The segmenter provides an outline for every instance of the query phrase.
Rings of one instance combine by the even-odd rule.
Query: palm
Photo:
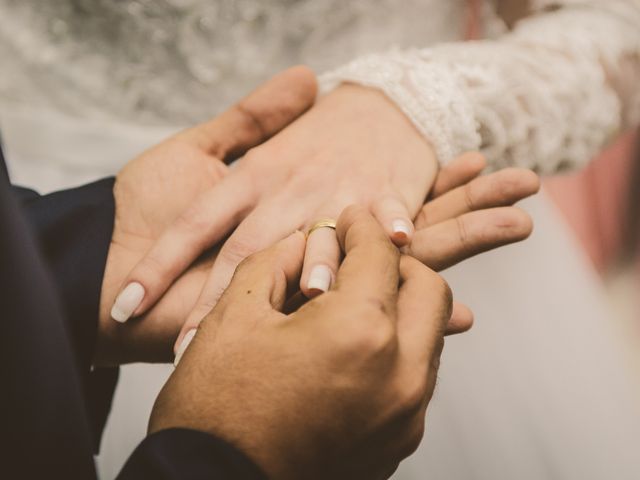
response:
[[[157,305],[142,318],[125,326],[116,324],[109,317],[109,308],[127,274],[145,254],[161,234],[200,193],[209,189],[225,175],[227,167],[217,159],[194,146],[173,138],[147,151],[131,162],[118,175],[114,190],[116,206],[116,215],[102,293],[100,326],[101,333],[96,351],[96,360],[101,363],[120,363],[137,360],[143,355],[147,360],[166,361],[172,358],[172,345],[184,320],[196,301],[213,258],[206,259],[186,272],[180,277]],[[113,346],[117,345],[118,358],[112,358]],[[125,338],[121,329],[127,329]]]
[[[117,211],[114,238],[116,233],[120,237],[117,241],[130,236],[138,239],[155,240],[170,223],[202,192],[214,186],[226,172],[227,167],[223,163],[196,147],[176,139],[170,139],[144,153],[125,167],[118,175],[115,192]]]
[[[109,318],[109,308],[127,273],[147,252],[168,225],[203,192],[209,189],[225,175],[227,167],[215,157],[173,138],[144,153],[125,167],[118,176],[114,191],[117,211],[101,299],[100,333],[96,350],[97,363],[124,363],[134,361],[171,361],[173,354],[173,344],[187,316],[192,309],[207,278],[216,253],[212,252],[185,272],[145,316],[121,326]],[[485,165],[474,165],[473,158],[463,158],[447,172],[442,172],[436,185],[439,198],[424,205],[422,218],[430,219],[418,226],[417,243],[410,253],[432,268],[443,268],[485,250],[522,239],[531,231],[528,217],[515,209],[491,208],[510,204],[537,191],[537,178],[528,171],[504,171],[478,179],[474,191],[474,206],[469,204],[469,193],[462,194],[464,188],[475,184],[471,181]],[[461,244],[457,229],[461,223],[467,223],[467,244]],[[506,231],[506,222],[512,224]],[[463,187],[454,187],[470,182]]]

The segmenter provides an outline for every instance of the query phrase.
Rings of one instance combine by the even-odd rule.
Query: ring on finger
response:
[[[330,228],[334,230],[336,229],[336,220],[329,218],[322,218],[314,223],[309,229],[307,233],[307,238],[316,230],[323,228]]]

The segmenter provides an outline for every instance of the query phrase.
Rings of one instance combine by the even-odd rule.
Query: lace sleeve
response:
[[[522,166],[548,172],[584,164],[618,132],[640,123],[640,0],[612,0],[590,1],[566,0],[562,2],[548,2],[534,15],[519,23],[513,31],[495,40],[445,44],[421,50],[397,51],[363,57],[321,77],[321,87],[324,93],[342,82],[353,82],[381,89],[398,105],[433,145],[442,164],[466,150],[481,150],[487,157],[492,167]]]

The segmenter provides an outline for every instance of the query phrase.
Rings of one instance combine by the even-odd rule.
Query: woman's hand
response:
[[[224,175],[225,167],[208,156],[188,153],[192,151],[188,144],[176,143],[175,137],[150,150],[128,164],[118,177],[116,196],[117,221],[107,263],[103,285],[98,341],[95,364],[115,364],[138,361],[170,361],[173,356],[173,345],[188,315],[195,305],[217,253],[217,248],[201,258],[173,283],[164,296],[138,321],[122,325],[109,319],[109,309],[126,275],[154,244],[162,232],[199,193],[215,185]],[[418,216],[416,232],[410,253],[433,269],[444,268],[478,253],[523,239],[531,232],[531,222],[526,213],[509,205],[538,191],[538,179],[531,171],[520,169],[511,169],[476,178],[486,163],[479,154],[465,154],[439,172],[433,191],[435,198],[426,203]],[[458,333],[471,327],[471,313],[457,306],[448,325],[447,333]],[[210,128],[208,138],[219,138],[220,131]]]
[[[509,168],[483,176],[478,176],[487,165],[481,154],[471,152],[458,157],[440,171],[433,188],[431,199],[423,206],[415,221],[416,230],[412,243],[400,250],[405,254],[411,255],[433,270],[440,271],[481,253],[526,239],[531,234],[533,226],[531,219],[526,212],[511,205],[538,192],[540,185],[539,177],[529,169]],[[447,324],[446,335],[461,333],[470,329],[473,323],[473,313],[464,305],[454,301],[452,315]],[[286,312],[294,311],[307,301],[302,295],[295,295],[286,306]]]
[[[526,239],[533,230],[532,220],[527,213],[512,205],[521,200],[537,193],[540,187],[539,177],[531,170],[520,168],[507,168],[483,176],[479,176],[486,164],[482,156],[476,153],[467,153],[454,160],[440,172],[433,190],[433,197],[423,206],[415,220],[416,233],[411,244],[402,249],[403,253],[413,256],[434,270],[440,271],[483,252]]]
[[[111,306],[128,273],[158,241],[162,234],[200,194],[211,189],[229,173],[223,160],[239,155],[252,146],[260,143],[292,121],[312,105],[316,95],[316,83],[312,72],[305,68],[292,68],[275,77],[229,110],[210,121],[184,131],[148,150],[127,164],[117,177],[114,189],[116,212],[113,234],[106,265],[102,288],[98,339],[94,361],[98,364],[115,364],[137,361],[170,361],[172,357],[172,346],[189,312],[194,306],[215,257],[211,254],[197,262],[175,281],[167,293],[140,321],[123,326],[110,318]]]
[[[370,209],[397,246],[408,245],[413,234],[412,218],[417,215],[435,179],[437,166],[433,150],[399,109],[378,91],[357,86],[344,85],[325,97],[310,111],[269,141],[252,150],[232,168],[227,176],[213,188],[205,193],[170,226],[125,281],[125,294],[135,287],[141,294],[140,303],[132,313],[139,316],[159,299],[171,284],[203,251],[219,242],[235,228],[221,249],[196,307],[188,319],[188,325],[195,325],[208,313],[228,284],[239,262],[252,253],[267,247],[296,229],[306,229],[322,217],[336,218],[348,204],[358,204]],[[310,296],[329,289],[341,257],[334,234],[326,229],[307,245],[300,288]]]

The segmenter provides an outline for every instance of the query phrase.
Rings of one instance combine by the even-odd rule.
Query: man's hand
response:
[[[138,361],[169,361],[172,357],[172,346],[189,311],[194,305],[203,285],[213,257],[202,259],[177,280],[157,305],[141,320],[122,325],[110,319],[110,309],[127,273],[148,251],[168,225],[177,220],[205,228],[211,218],[185,218],[180,217],[201,193],[210,189],[226,175],[229,168],[224,162],[237,157],[249,148],[264,141],[296,118],[312,105],[316,95],[316,82],[313,73],[304,67],[295,67],[275,77],[236,105],[213,120],[182,132],[146,152],[131,162],[118,174],[114,190],[116,209],[114,230],[103,282],[100,312],[99,332],[95,358],[96,364],[108,364]],[[170,239],[168,247],[175,250],[182,248],[182,239]],[[216,207],[220,216],[227,215],[228,202],[222,202]]]
[[[203,187],[216,181],[216,171],[206,173],[219,167],[223,176],[226,166],[205,156],[180,156],[178,161],[167,154],[165,148],[174,144],[172,140],[147,152],[130,163],[119,175],[116,193],[118,215],[129,228],[129,233],[116,228],[110,251],[103,288],[100,325],[96,360],[98,364],[142,361],[169,362],[173,357],[173,345],[186,317],[193,308],[216,254],[215,250],[201,259],[177,280],[157,305],[146,316],[122,326],[109,319],[110,304],[131,266],[141,259],[168,220]],[[416,233],[408,252],[434,270],[439,270],[484,251],[524,239],[531,233],[531,220],[525,212],[510,205],[536,192],[539,187],[537,176],[528,170],[510,169],[478,177],[486,163],[479,154],[470,153],[462,156],[443,169],[437,177],[433,198],[425,204],[416,221]],[[446,329],[448,334],[462,332],[471,327],[472,314],[455,303],[454,314]]]
[[[208,248],[224,242],[195,308],[187,320],[185,328],[196,325],[208,313],[228,284],[238,263],[247,256],[272,244],[295,229],[306,229],[322,217],[336,218],[347,205],[355,203],[371,210],[398,246],[407,245],[413,233],[412,219],[419,210],[435,179],[438,169],[434,151],[401,110],[379,90],[353,85],[342,85],[322,98],[312,109],[270,140],[251,150],[226,177],[191,206],[185,218],[208,218],[207,228],[194,228],[194,224],[183,221],[172,224],[140,263],[130,272],[124,284],[139,284],[139,314],[153,306],[180,273]],[[339,260],[339,248],[335,236],[317,235],[307,247],[301,288],[308,297],[326,290],[334,278]],[[181,248],[177,249],[170,244],[174,238],[181,238]],[[222,214],[217,206],[224,202],[226,208]]]
[[[280,312],[290,292],[297,290],[305,248],[305,239],[300,231],[240,263],[232,282],[213,312],[205,318],[175,371],[159,395],[151,415],[149,432],[175,427],[189,428],[212,433],[239,447],[272,478],[287,479],[373,479],[389,477],[401,460],[416,450],[422,438],[426,408],[433,393],[446,324],[451,314],[451,293],[443,279],[411,257],[401,255],[379,223],[365,211],[351,206],[340,216],[336,234],[345,255],[332,290],[312,300],[290,316]]]

